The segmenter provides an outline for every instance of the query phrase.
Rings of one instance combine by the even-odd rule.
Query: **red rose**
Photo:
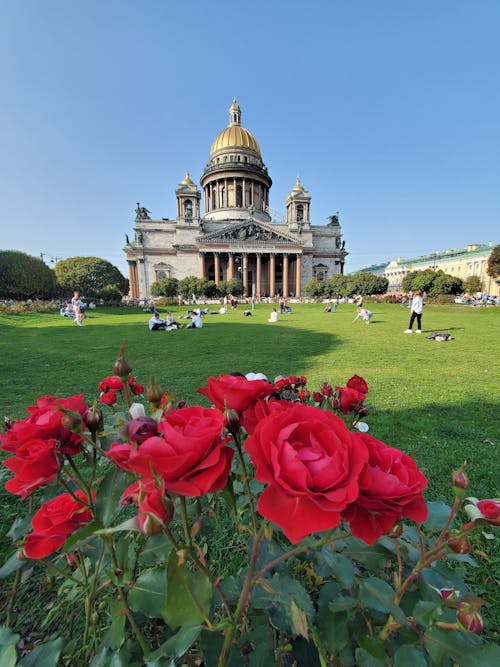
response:
[[[240,423],[248,434],[252,434],[259,422],[266,417],[276,412],[291,408],[293,404],[291,401],[270,399],[271,400],[260,400],[256,403],[244,411],[241,417]]]
[[[70,455],[78,453],[81,449],[80,444],[83,440],[82,436],[64,427],[62,423],[65,410],[78,413],[82,416],[88,407],[82,395],[78,395],[57,399],[52,396],[48,395],[37,399],[37,406],[29,406],[27,409],[30,414],[26,420],[15,422],[11,428],[5,434],[0,436],[2,444],[1,449],[14,453],[18,447],[29,440],[38,439],[57,439],[60,443],[62,452]]]
[[[145,389],[143,385],[138,383],[136,384],[131,385],[131,390],[132,394],[136,396],[140,395],[144,393]]]
[[[140,444],[150,437],[158,435],[158,425],[156,421],[150,417],[142,416],[132,420],[127,424],[128,438],[135,443]]]
[[[358,375],[354,375],[354,376],[350,378],[346,384],[347,388],[353,389],[364,394],[368,394],[368,386],[366,382],[362,377]]]
[[[368,452],[364,443],[353,436],[339,417],[315,407],[295,403],[288,409],[277,411],[258,423],[253,433],[245,442],[245,447],[256,469],[256,479],[269,485],[260,496],[258,506],[259,513],[281,527],[291,542],[295,543],[312,533],[336,527],[340,521],[340,513],[359,496],[359,477],[368,459]]]
[[[5,489],[11,493],[20,495],[23,500],[34,490],[47,483],[56,477],[59,466],[55,454],[55,448],[58,442],[54,439],[44,440],[38,439],[28,441],[18,447],[14,456],[4,461],[4,465],[15,473],[15,477],[5,483]]]
[[[123,445],[113,444],[107,455],[118,467],[143,475],[147,480],[152,478],[151,468],[163,480],[166,490],[180,495],[191,496],[199,496],[222,489],[225,485],[230,471],[234,450],[224,445],[230,438],[222,438],[223,416],[220,412],[211,408],[191,407],[169,412],[164,421],[157,426],[162,437],[149,437],[137,449],[128,444]]]
[[[336,389],[339,393],[339,409],[345,414],[347,414],[358,406],[366,398],[365,394],[351,388],[347,387],[336,387]]]
[[[409,518],[419,522],[426,521],[428,511],[422,493],[427,486],[427,480],[411,458],[397,449],[390,447],[366,433],[356,433],[353,437],[364,443],[369,453],[369,461],[361,480],[359,497],[348,507],[343,516],[350,524],[352,533],[372,546],[383,535],[387,533],[399,518]]]
[[[62,494],[45,503],[34,515],[32,521],[33,532],[28,535],[23,549],[29,558],[37,559],[46,557],[54,552],[62,546],[69,535],[93,519],[90,510],[82,503],[88,501],[83,491],[75,491],[75,496],[84,502],[79,502],[73,498],[71,494],[67,493]]]
[[[210,377],[208,378],[206,387],[198,389],[198,393],[206,396],[216,408],[223,411],[228,407],[238,412],[242,412],[260,399],[265,398],[271,394],[274,390],[273,385],[264,380],[248,380],[242,376],[219,375],[218,378]]]
[[[117,391],[123,389],[123,384],[121,380],[118,376],[114,375],[106,377],[98,384],[98,388],[100,392],[105,392],[111,390]]]
[[[100,403],[105,404],[111,406],[115,405],[117,400],[117,395],[115,391],[114,390],[110,390],[103,394],[101,396],[99,400]]]
[[[486,499],[478,502],[477,504],[477,508],[481,513],[483,519],[484,519],[493,525],[500,525],[500,499]]]
[[[151,535],[160,532],[164,526],[168,525],[173,515],[173,507],[172,502],[165,498],[159,489],[154,488],[144,493],[138,505],[138,518],[140,530],[147,535]]]

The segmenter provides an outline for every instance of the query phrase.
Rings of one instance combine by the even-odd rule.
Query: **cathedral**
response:
[[[212,144],[209,159],[200,180],[201,191],[187,173],[176,189],[177,215],[174,219],[152,217],[146,207],[137,204],[133,241],[128,238],[125,248],[129,270],[130,297],[141,299],[149,298],[151,285],[159,279],[195,276],[219,283],[236,278],[243,284],[244,296],[257,298],[278,295],[297,298],[311,278],[325,280],[335,274],[343,273],[346,252],[337,215],[332,215],[328,225],[312,225],[310,218],[311,196],[298,179],[285,200],[286,212],[284,220],[275,221],[270,216],[269,197],[272,180],[264,163],[259,145],[254,137],[241,123],[241,110],[235,99],[229,110],[229,125],[216,136]]]

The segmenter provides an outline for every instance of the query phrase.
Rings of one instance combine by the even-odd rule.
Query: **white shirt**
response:
[[[412,311],[416,313],[417,314],[421,314],[423,310],[423,300],[422,296],[418,295],[419,296],[414,296],[413,299],[411,307]]]
[[[202,328],[203,325],[201,317],[199,314],[198,314],[193,317],[192,318],[192,323],[195,328]]]

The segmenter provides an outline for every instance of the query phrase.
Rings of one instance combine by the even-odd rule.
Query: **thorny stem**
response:
[[[218,593],[221,599],[223,605],[230,620],[232,620],[233,616],[228,602],[216,579],[202,561],[197,556],[193,543],[189,526],[186,500],[184,496],[180,496],[183,528],[189,555],[198,568],[204,573]]]
[[[11,615],[17,591],[21,577],[21,569],[17,569],[11,591],[9,596],[8,603],[6,611],[6,624],[8,628],[11,623]]]
[[[114,583],[120,595],[124,610],[135,636],[145,656],[149,655],[149,648],[144,637],[137,624],[128,603],[127,597],[123,587],[119,583]],[[112,538],[111,536],[105,536],[105,538],[110,554],[113,567],[115,571],[118,569]]]
[[[249,476],[244,457],[243,455],[239,432],[234,432],[233,435],[243,473],[243,481],[247,495],[249,499],[251,514],[253,533],[255,537],[257,534],[257,518],[253,495],[250,488]]]
[[[440,543],[443,538],[446,534],[461,503],[461,501],[459,498],[455,498],[455,500],[451,509],[450,514],[436,542],[436,545]]]
[[[260,551],[263,536],[265,531],[266,523],[263,523],[256,536],[255,536],[250,557],[247,576],[244,581],[242,589],[232,623],[228,628],[226,632],[221,653],[220,652],[218,667],[224,667],[229,664],[232,648],[233,638],[244,611],[248,603],[248,599],[254,582],[255,565]]]
[[[75,493],[69,484],[63,479],[61,475],[59,475],[59,481],[62,487],[70,494],[73,499],[85,507],[92,508],[92,504],[88,500],[86,501],[82,499],[75,495]]]
[[[402,582],[403,574],[403,565],[400,548],[398,539],[396,538],[394,541],[395,549],[398,563],[397,586],[400,586]]]
[[[90,497],[90,493],[89,488],[86,481],[81,475],[74,461],[73,462],[72,455],[66,454],[66,459],[70,465],[74,474],[75,478],[80,482],[80,484],[84,489],[86,493],[87,497]]]

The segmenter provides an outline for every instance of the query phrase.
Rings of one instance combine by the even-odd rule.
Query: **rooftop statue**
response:
[[[135,211],[136,215],[136,220],[149,220],[151,219],[150,215],[150,211],[145,207],[140,205],[140,202],[137,202],[137,207]]]
[[[329,219],[330,221],[327,226],[339,226],[339,212],[337,211],[338,212],[334,215],[329,216]]]

